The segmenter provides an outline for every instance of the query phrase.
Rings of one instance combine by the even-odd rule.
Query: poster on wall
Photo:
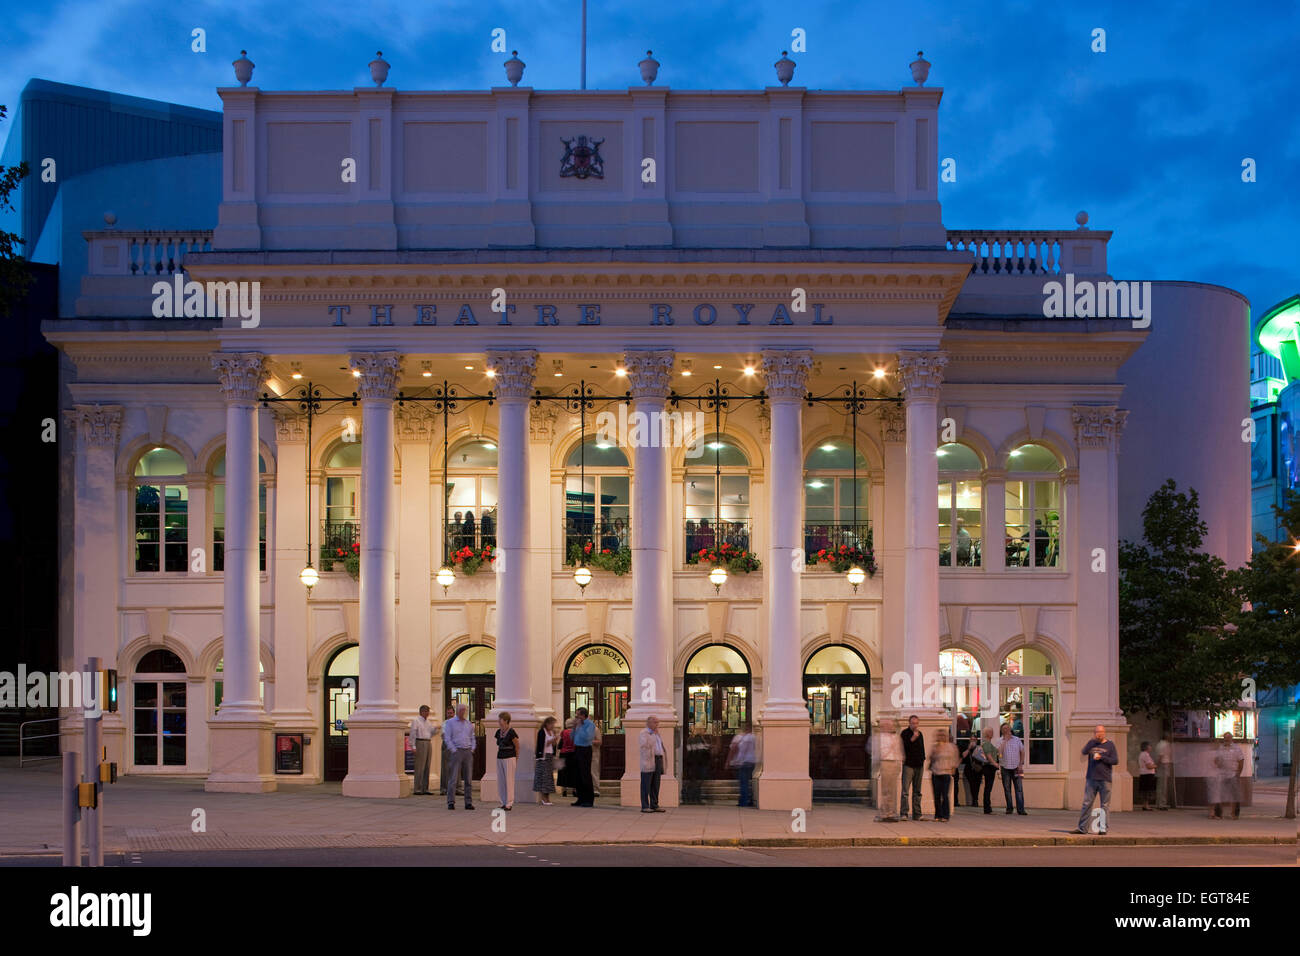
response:
[[[304,734],[275,734],[275,774],[292,774],[301,775],[303,771],[303,756]]]

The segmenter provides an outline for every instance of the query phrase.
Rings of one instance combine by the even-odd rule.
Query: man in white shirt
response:
[[[893,718],[881,717],[879,723],[879,732],[876,736],[876,767],[878,771],[876,804],[877,810],[876,822],[898,822],[896,811],[899,806],[899,795],[903,757],[902,741],[895,731]]]
[[[431,741],[435,733],[435,727],[428,718],[430,711],[429,705],[422,705],[417,716],[412,720],[409,731],[409,737],[415,751],[414,786],[413,794],[418,795],[429,795],[429,777],[432,747]]]
[[[652,715],[646,719],[646,727],[639,734],[639,760],[641,789],[641,813],[664,812],[659,806],[660,779],[664,770],[666,753],[665,745],[658,731],[659,723],[658,717]]]

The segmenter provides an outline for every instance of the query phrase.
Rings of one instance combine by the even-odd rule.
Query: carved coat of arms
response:
[[[561,161],[560,176],[582,179],[592,178],[603,179],[603,159],[599,152],[599,147],[605,139],[590,139],[585,135],[578,135],[576,139],[562,140],[565,146],[565,152]]]

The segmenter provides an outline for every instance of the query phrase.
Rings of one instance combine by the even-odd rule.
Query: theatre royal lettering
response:
[[[475,326],[493,324],[501,326],[528,325],[542,327],[566,325],[602,326],[602,303],[581,303],[570,306],[542,303],[527,305],[522,311],[515,303],[506,303],[503,311],[492,311],[481,305],[477,314],[472,303],[465,302],[453,307],[445,307],[440,314],[437,303],[413,303],[404,310],[392,303],[372,303],[357,307],[358,318],[369,318],[364,322],[352,321],[353,306],[344,302],[325,306],[334,326],[343,327],[351,325],[390,326],[402,324],[418,326]],[[729,303],[721,305],[705,302],[693,306],[650,302],[646,307],[644,325],[667,327],[683,325],[712,326],[716,325],[827,326],[834,324],[834,315],[821,303],[808,303],[809,311],[798,310],[783,302],[761,307],[753,303]],[[535,315],[526,315],[531,308]]]

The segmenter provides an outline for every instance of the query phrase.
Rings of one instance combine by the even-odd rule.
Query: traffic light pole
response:
[[[63,855],[62,864],[66,867],[77,867],[81,865],[80,833],[79,829],[80,811],[78,801],[78,782],[76,752],[66,751],[62,753],[63,808]]]
[[[103,822],[102,811],[103,787],[100,778],[101,730],[102,710],[107,701],[102,701],[92,717],[84,709],[84,781],[92,784],[96,792],[95,807],[84,808],[87,855],[87,865],[94,867],[103,867]],[[94,676],[93,680],[100,681],[101,658],[93,657],[87,660],[87,670]]]

